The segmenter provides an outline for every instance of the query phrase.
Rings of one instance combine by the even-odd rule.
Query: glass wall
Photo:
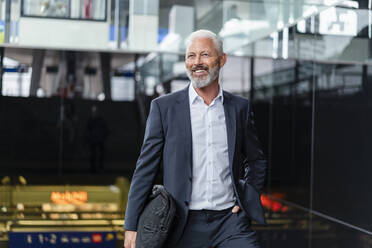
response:
[[[300,21],[295,26],[288,26],[260,40],[238,49],[248,55],[270,57],[272,58],[254,58],[254,76],[250,86],[255,90],[250,94],[254,107],[257,128],[269,161],[267,183],[264,195],[274,202],[264,202],[267,207],[267,216],[270,224],[268,229],[257,227],[263,247],[339,247],[343,248],[356,247],[370,247],[372,238],[371,218],[369,213],[372,203],[369,195],[372,184],[369,178],[371,171],[370,164],[372,160],[369,150],[372,134],[370,127],[372,119],[369,114],[371,107],[372,66],[370,62],[371,52],[371,1],[344,1],[343,3]],[[288,208],[278,207],[278,203],[282,204]]]
[[[354,25],[358,20],[358,25],[362,26],[369,22],[368,12],[356,14],[349,10],[339,11],[345,20],[345,28],[331,24],[338,18],[330,7],[343,2],[342,0],[264,0],[256,1],[234,0],[215,1],[207,0],[198,1],[178,0],[174,1],[116,0],[105,1],[99,0],[16,0],[12,1],[0,1],[1,20],[11,20],[5,26],[6,43],[16,44],[20,46],[27,46],[68,48],[90,48],[104,50],[120,49],[125,51],[148,52],[184,52],[184,41],[188,34],[194,30],[203,28],[211,30],[223,37],[225,44],[225,49],[228,53],[238,55],[248,55],[252,52],[249,48],[252,43],[262,39],[279,29],[283,29],[307,18],[322,12],[318,20],[327,24],[315,29],[302,22],[299,28],[299,32],[308,32],[307,27],[311,32],[328,33],[330,28],[334,34],[355,34],[358,30]],[[53,29],[58,29],[62,34],[60,38],[57,33],[49,36],[43,36],[43,31],[38,34],[39,30],[52,33]],[[257,49],[266,56],[272,54],[266,49]],[[347,4],[351,8],[355,8],[356,4]],[[33,30],[34,36],[29,34],[29,29]],[[284,51],[285,56],[293,51]],[[86,22],[86,20],[97,21],[99,22]],[[271,37],[276,41],[280,38]],[[80,43],[87,44],[82,47]],[[38,17],[32,19],[26,17]],[[53,38],[58,36],[59,40]],[[88,42],[92,40],[96,43]]]
[[[289,234],[294,224],[296,232],[302,229],[301,239],[295,242],[296,237],[289,235],[283,241],[283,246],[273,243],[270,247],[365,247],[372,234],[371,219],[369,213],[372,203],[369,195],[372,185],[369,176],[371,172],[370,164],[372,160],[369,150],[372,133],[370,129],[372,119],[369,114],[371,110],[371,74],[372,66],[365,64],[335,64],[297,60],[285,60],[255,59],[255,67],[272,64],[270,71],[260,75],[258,67],[255,71],[253,99],[257,129],[265,151],[269,159],[268,177],[265,192],[270,198],[283,204],[288,207],[288,211],[275,210],[272,205],[267,208],[269,223],[282,223],[281,232],[288,231]],[[266,229],[260,233],[266,241],[278,235],[274,225],[270,225],[271,230],[268,234]],[[311,74],[305,77],[300,73],[305,70]],[[292,224],[284,225],[286,219]],[[356,242],[360,246],[351,246]]]
[[[25,17],[36,17],[59,18],[79,19],[96,20],[106,20],[106,11],[107,1],[97,0],[84,1],[76,0],[37,0],[39,1],[31,0],[22,0],[21,15]]]

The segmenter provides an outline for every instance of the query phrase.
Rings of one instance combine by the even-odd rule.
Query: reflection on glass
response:
[[[23,0],[22,4],[23,4],[22,8],[23,12],[24,15],[29,16],[51,17],[69,17],[69,0]]]
[[[372,120],[369,114],[371,110],[371,67],[364,64],[341,63],[337,64],[298,60],[294,61],[285,60],[255,59],[255,64],[260,67],[255,70],[254,104],[256,123],[259,134],[266,150],[270,151],[269,177],[267,192],[286,195],[280,199],[291,203],[288,213],[280,214],[274,211],[272,203],[266,201],[264,205],[271,208],[267,216],[272,229],[258,232],[267,247],[341,247],[370,247],[372,230],[370,212],[372,204],[370,193],[371,183],[370,176],[372,172],[370,164],[372,159],[369,151],[371,146],[371,130]],[[276,225],[287,219],[291,224],[281,226]],[[308,218],[311,212],[316,214]],[[278,240],[281,235],[286,238]]]
[[[372,14],[370,4],[367,7],[367,1],[344,1],[331,4],[317,5],[307,1],[305,5],[293,5],[297,11],[291,12],[292,8],[282,3],[277,5],[277,8],[281,10],[279,14],[273,13],[269,16],[266,16],[266,20],[273,20],[275,25],[270,24],[271,32],[264,36],[258,37],[259,32],[255,32],[246,37],[248,42],[245,45],[240,39],[232,47],[227,39],[228,51],[237,55],[261,56],[275,58],[290,58],[306,60],[313,60],[343,62],[369,62],[372,55],[370,47],[372,32]],[[276,5],[272,3],[266,6],[264,15],[272,12],[268,11]],[[249,29],[244,29],[247,35]],[[289,8],[285,11],[285,6]],[[241,36],[245,32],[240,32]]]
[[[372,171],[370,165],[372,157],[370,152],[371,140],[371,125],[372,121],[370,117],[371,105],[371,76],[369,66],[358,64],[323,64],[317,63],[318,67],[325,68],[323,74],[315,78],[317,85],[315,94],[314,137],[314,193],[314,209],[320,212],[364,229],[372,231],[371,218],[369,213],[372,203],[370,196],[371,181],[370,176]]]
[[[78,0],[22,0],[22,15],[25,16],[43,17],[56,18],[86,19],[89,20],[105,20],[106,16],[106,7],[107,1],[97,0],[88,0],[84,1]]]
[[[265,150],[270,159],[269,169],[270,173],[269,191],[274,190],[286,196],[287,200],[295,203],[304,207],[308,207],[309,201],[310,189],[309,185],[311,150],[311,105],[309,101],[312,89],[311,84],[313,69],[312,64],[303,61],[260,59],[255,59],[253,94],[254,109],[257,129]]]
[[[311,244],[311,248],[326,248],[331,247],[346,248],[355,247],[366,248],[371,247],[372,243],[372,238],[371,233],[365,230],[361,230],[353,226],[348,225],[345,223],[341,223],[336,220],[331,220],[321,217],[317,215],[313,214],[311,217],[311,221],[312,223],[310,231]]]
[[[284,58],[290,55],[291,46],[288,35],[288,28],[293,25],[298,21],[305,18],[311,18],[314,14],[319,13],[342,1],[229,1],[221,2],[221,7],[216,7],[209,12],[215,12],[213,16],[217,16],[222,8],[222,25],[220,26],[210,24],[207,22],[212,22],[216,18],[208,18],[209,13],[200,19],[202,26],[206,28],[213,27],[213,31],[217,32],[224,40],[226,51],[239,55],[251,55],[255,51],[260,56],[271,56],[270,53],[265,52],[268,46],[251,50],[246,50],[241,47],[248,46],[253,42],[258,42],[271,35],[278,30],[285,30],[280,34],[281,44],[280,49]],[[355,18],[347,21],[350,27],[352,25]],[[343,17],[344,19],[353,14],[348,12],[348,16]],[[280,48],[276,44],[276,49]],[[304,28],[302,25],[300,28]]]

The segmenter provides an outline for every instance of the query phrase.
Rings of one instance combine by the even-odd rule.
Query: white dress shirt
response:
[[[192,150],[193,162],[192,191],[189,209],[194,210],[208,209],[209,210],[222,210],[233,206],[235,202],[235,198],[231,178],[229,167],[228,150],[226,124],[223,103],[223,95],[221,85],[219,88],[219,93],[209,106],[205,104],[202,98],[197,93],[190,83],[189,90],[189,97],[192,135]]]

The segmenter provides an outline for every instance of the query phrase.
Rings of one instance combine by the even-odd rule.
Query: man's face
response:
[[[212,40],[208,38],[195,38],[192,42],[188,48],[186,52],[186,64],[187,74],[192,83],[195,88],[201,88],[209,85],[215,81],[218,77],[220,69],[224,64],[226,59],[225,54],[218,56],[218,53]]]

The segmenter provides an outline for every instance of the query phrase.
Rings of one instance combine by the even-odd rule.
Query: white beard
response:
[[[207,76],[203,80],[201,77],[197,78],[199,77],[194,78],[192,75],[192,72],[188,70],[186,70],[187,75],[190,80],[192,84],[195,88],[201,88],[205,87],[209,85],[218,77],[220,69],[220,67],[221,66],[217,65],[215,67],[211,69]]]

